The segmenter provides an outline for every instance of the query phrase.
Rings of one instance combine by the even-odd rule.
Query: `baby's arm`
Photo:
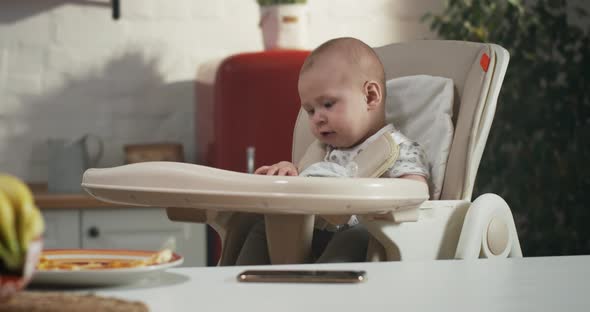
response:
[[[418,143],[412,142],[405,142],[400,145],[400,152],[399,157],[395,163],[383,177],[409,179],[422,182],[428,184],[429,172],[425,153]]]
[[[427,181],[425,177],[421,175],[409,174],[408,174],[398,177],[404,179],[409,179],[418,181],[423,182],[427,184]]]
[[[278,163],[270,166],[262,166],[255,170],[255,174],[269,175],[288,176],[298,176],[298,171],[295,165],[290,162],[282,161]]]

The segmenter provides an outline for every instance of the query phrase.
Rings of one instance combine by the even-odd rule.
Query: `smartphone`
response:
[[[357,283],[365,281],[367,279],[365,271],[326,270],[248,270],[239,274],[237,278],[239,282],[274,282],[297,283]]]

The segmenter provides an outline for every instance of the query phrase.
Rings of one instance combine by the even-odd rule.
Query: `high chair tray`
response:
[[[429,197],[426,185],[420,182],[405,179],[346,178],[273,176],[257,175],[230,171],[192,164],[175,162],[144,162],[103,169],[89,169],[84,173],[82,185],[90,194],[100,200],[113,203],[161,207],[183,207],[207,209],[219,211],[233,211],[267,213],[312,214],[357,214],[380,213],[417,207]]]

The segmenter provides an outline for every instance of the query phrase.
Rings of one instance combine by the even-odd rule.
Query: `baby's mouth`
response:
[[[323,131],[319,133],[321,134],[322,137],[327,137],[335,133],[334,131]]]

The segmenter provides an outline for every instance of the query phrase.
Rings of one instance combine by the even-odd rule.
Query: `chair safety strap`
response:
[[[368,143],[366,147],[351,160],[358,166],[356,177],[367,178],[374,178],[379,177],[385,173],[395,162],[399,156],[399,145],[393,139],[390,133],[384,133],[373,141]],[[307,149],[299,162],[298,167],[299,173],[314,163],[323,161],[327,151],[327,146],[316,139]]]
[[[399,146],[393,139],[390,133],[384,133],[375,140],[371,142],[359,153],[352,160],[357,166],[357,172],[356,177],[365,178],[377,178],[384,174],[395,162],[399,156]],[[322,162],[327,152],[327,146],[316,140],[308,147],[299,164],[299,172],[303,171],[307,167],[317,162]],[[325,229],[329,229],[331,225],[338,225],[347,224],[351,217],[350,215],[322,215],[320,219],[316,219],[315,224],[315,228]]]

